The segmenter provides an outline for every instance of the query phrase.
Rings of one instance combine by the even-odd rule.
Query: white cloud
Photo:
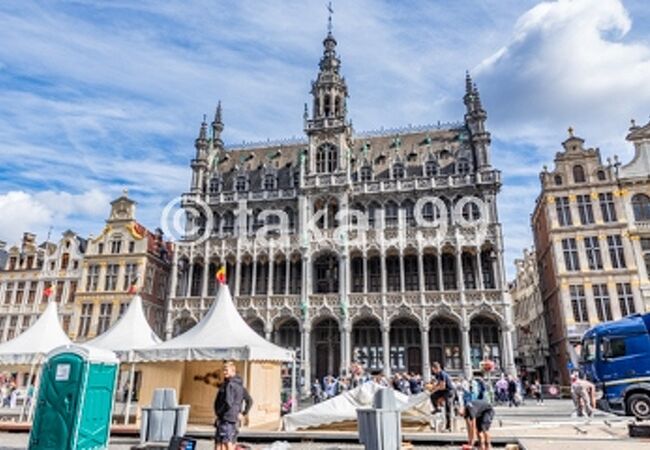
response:
[[[509,43],[482,62],[476,70],[482,92],[487,99],[494,131],[503,139],[523,139],[541,146],[554,146],[552,155],[564,138],[566,127],[573,125],[578,133],[596,146],[602,146],[606,153],[621,152],[630,117],[644,118],[650,111],[650,45],[646,42],[631,42],[625,38],[633,24],[621,0],[558,0],[540,3],[521,16],[515,26],[514,35]],[[629,156],[629,148],[623,152]]]
[[[73,194],[66,192],[42,191],[36,194],[32,194],[22,191],[11,191],[0,196],[0,240],[4,240],[11,245],[18,242],[23,232],[28,231],[37,233],[39,241],[45,240],[50,227],[54,230],[51,238],[56,239],[57,234],[68,228],[73,228],[72,223],[81,226],[90,221],[98,225],[103,217],[108,216],[109,195],[98,190],[91,190],[78,194]],[[76,229],[72,231],[82,232],[87,230]]]

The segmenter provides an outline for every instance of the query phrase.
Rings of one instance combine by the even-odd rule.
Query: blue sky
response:
[[[14,244],[27,229],[44,238],[52,225],[54,237],[69,227],[83,234],[100,233],[111,201],[125,186],[138,202],[138,218],[149,227],[158,226],[163,206],[188,188],[193,145],[203,113],[212,115],[218,98],[223,101],[226,143],[301,136],[303,103],[309,100],[309,82],[315,77],[326,27],[325,1],[105,1],[30,2],[17,0],[0,3],[0,206],[0,238]],[[529,219],[539,187],[538,174],[544,164],[550,165],[570,125],[605,157],[617,154],[626,162],[633,151],[624,139],[631,117],[646,123],[650,111],[650,13],[645,0],[562,0],[543,2],[528,0],[415,0],[399,1],[358,0],[334,2],[334,30],[350,92],[349,113],[357,130],[461,120],[465,70],[469,68],[479,85],[493,139],[492,160],[505,176],[499,207],[506,241],[506,265],[512,275],[512,262],[530,242]]]

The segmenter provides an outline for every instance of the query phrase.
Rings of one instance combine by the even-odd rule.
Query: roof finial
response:
[[[574,137],[574,131],[573,127],[570,126],[568,129],[569,137],[572,138]]]
[[[328,12],[329,12],[328,19],[328,34],[331,34],[332,32],[333,27],[332,24],[332,15],[334,11],[333,12],[332,2],[330,1],[327,6]]]
[[[468,70],[466,70],[466,94],[471,94],[472,92],[473,84],[471,76]]]
[[[221,102],[219,99],[218,104],[215,113],[214,123],[222,123],[222,109]]]

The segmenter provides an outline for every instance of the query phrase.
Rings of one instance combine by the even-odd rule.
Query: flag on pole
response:
[[[47,288],[44,289],[43,294],[46,298],[49,298],[54,292],[54,287],[51,283]]]
[[[216,273],[216,278],[220,285],[226,284],[226,269],[225,265],[222,265]]]
[[[136,294],[137,292],[137,282],[138,282],[137,278],[135,278],[129,287],[128,292],[128,294]]]

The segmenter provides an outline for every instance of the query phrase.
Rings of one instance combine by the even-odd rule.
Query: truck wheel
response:
[[[650,419],[650,398],[648,395],[640,393],[636,393],[631,395],[627,400],[627,405],[628,411],[638,419]]]

